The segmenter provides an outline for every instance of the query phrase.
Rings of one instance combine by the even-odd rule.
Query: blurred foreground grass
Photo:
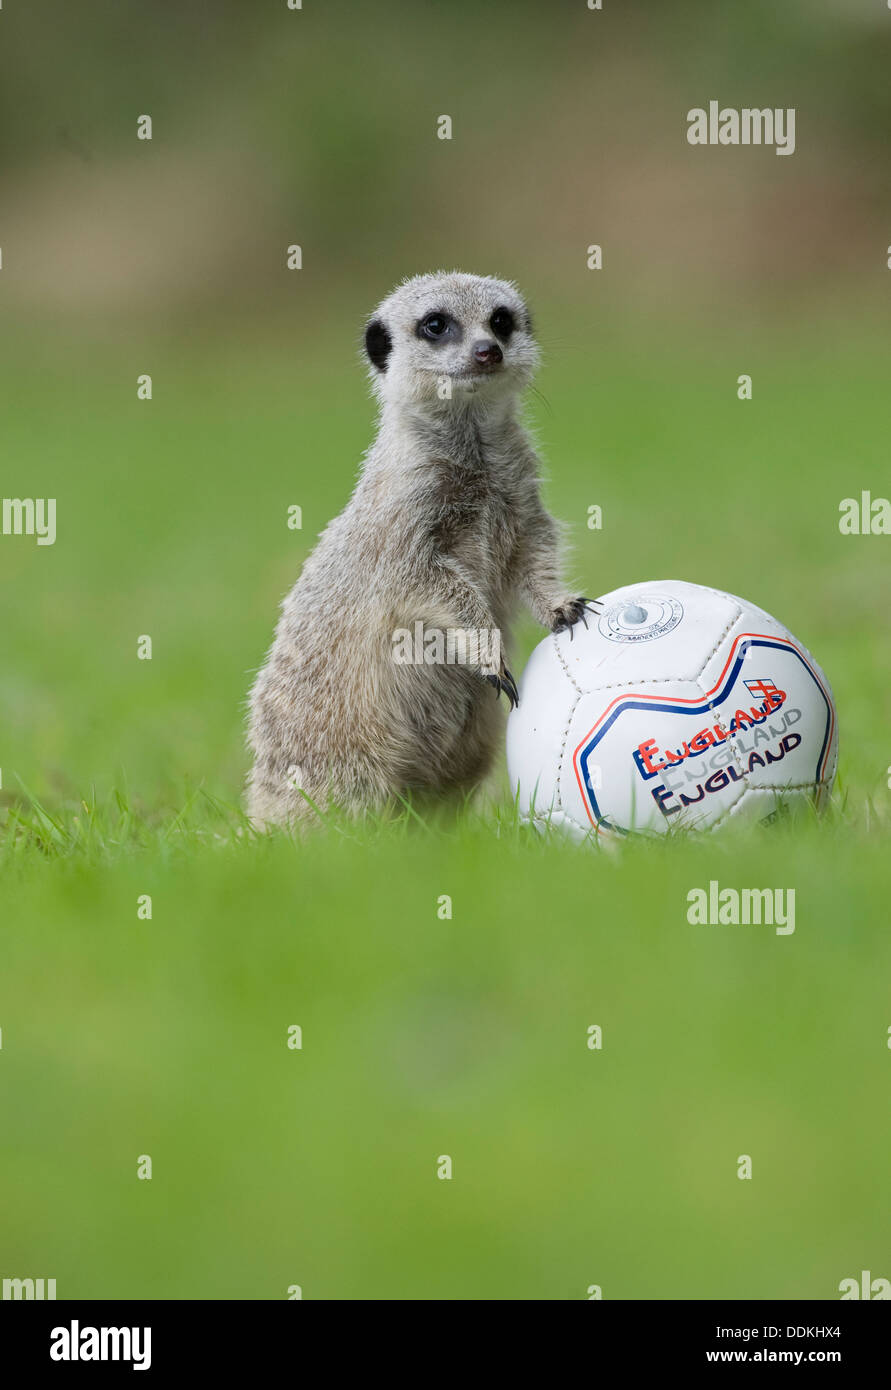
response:
[[[332,832],[297,848],[282,836],[254,844],[190,844],[105,865],[70,857],[7,887],[2,976],[3,1273],[56,1276],[60,1297],[284,1298],[293,1283],[309,1298],[573,1299],[599,1283],[606,1298],[835,1298],[841,1278],[882,1267],[891,1234],[887,1197],[888,1093],[889,861],[883,843],[852,845],[830,825],[764,830],[721,839],[626,846],[617,859],[464,819],[428,832],[409,820],[348,839]],[[796,885],[796,933],[780,937],[770,928],[688,926],[686,893],[716,877],[722,885]],[[736,1178],[739,1155],[752,1155],[753,1181]],[[137,897],[152,894],[152,920],[137,920]],[[603,1050],[587,1050],[588,1025],[602,1026]],[[152,1181],[136,1180],[137,1157],[152,1157]],[[452,1157],[453,1180],[436,1179],[437,1159]],[[452,920],[437,917],[439,895],[452,895]],[[287,1049],[290,1025],[302,1027],[302,1051]]]

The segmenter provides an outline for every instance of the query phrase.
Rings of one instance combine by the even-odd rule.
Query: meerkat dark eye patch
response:
[[[418,323],[416,327],[416,336],[432,342],[437,342],[447,338],[453,338],[460,333],[459,326],[450,316],[443,312],[435,311],[424,316]]]
[[[392,340],[386,327],[381,320],[375,319],[369,323],[365,331],[365,345],[368,356],[374,366],[383,373],[386,369],[387,360],[392,348]]]
[[[490,319],[490,326],[494,334],[502,340],[506,340],[514,330],[516,325],[513,313],[504,306],[495,310]]]

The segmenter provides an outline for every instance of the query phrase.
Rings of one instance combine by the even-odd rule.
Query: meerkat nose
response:
[[[503,361],[503,353],[498,344],[491,340],[480,340],[473,344],[472,351],[472,356],[475,362],[481,365],[496,365]]]

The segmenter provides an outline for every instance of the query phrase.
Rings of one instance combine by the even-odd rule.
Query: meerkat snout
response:
[[[473,344],[472,355],[474,362],[484,369],[492,369],[503,362],[503,353],[500,347],[492,341],[482,340]]]

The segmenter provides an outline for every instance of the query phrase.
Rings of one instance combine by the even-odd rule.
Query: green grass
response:
[[[3,915],[0,939],[0,1192],[4,1193],[0,1274],[56,1277],[60,1297],[283,1297],[294,1282],[311,1298],[582,1298],[595,1282],[607,1297],[836,1298],[839,1281],[864,1269],[887,1275],[888,1026],[891,653],[887,639],[888,539],[840,537],[837,503],[887,476],[887,354],[865,319],[855,342],[824,322],[797,336],[750,323],[672,344],[649,324],[603,322],[596,352],[579,320],[550,348],[535,420],[549,467],[548,502],[571,526],[574,577],[593,594],[639,578],[679,577],[737,591],[774,612],[812,649],[833,682],[841,725],[840,785],[827,818],[592,852],[519,826],[502,774],[484,801],[435,815],[412,808],[356,825],[337,818],[308,839],[253,835],[241,813],[244,697],[270,638],[277,606],[321,527],[344,503],[373,422],[360,372],[331,374],[356,326],[338,309],[308,358],[282,335],[104,350],[89,341],[51,351],[24,331],[15,360],[2,363],[11,406],[5,428],[4,494],[58,498],[57,545],[0,537],[4,608],[0,673]],[[797,931],[688,925],[685,895],[714,878],[724,886],[795,887]],[[524,623],[511,664],[516,671],[540,634]],[[137,403],[135,376],[153,373],[156,399]],[[736,401],[739,372],[753,372],[755,400]],[[303,506],[304,531],[287,531],[286,508]],[[585,529],[590,504],[604,507],[603,531]],[[153,1181],[136,1180],[138,1155],[152,1155]],[[737,1180],[738,1155],[753,1155],[753,1181]],[[438,1155],[452,1155],[453,1181],[436,1179]],[[153,636],[153,660],[135,659],[139,635]],[[566,322],[565,306],[543,306],[542,322]],[[603,1027],[603,1051],[586,1048],[591,1023]],[[303,1028],[303,1051],[286,1048],[290,1024]],[[452,920],[437,917],[439,895],[452,896]],[[137,898],[152,896],[152,920],[137,917]]]
[[[891,951],[885,922],[889,880],[885,845],[867,837],[854,849],[831,824],[719,839],[625,846],[619,857],[593,854],[468,816],[426,831],[410,818],[295,845],[285,836],[236,842],[218,816],[151,832],[139,853],[116,853],[114,822],[99,828],[107,852],[77,851],[8,887],[2,1001],[4,1150],[4,1271],[46,1271],[69,1296],[276,1298],[297,1282],[309,1298],[581,1298],[593,1282],[609,1297],[834,1297],[840,1278],[879,1266],[887,1247],[887,982]],[[723,884],[797,885],[796,933],[784,938],[765,927],[691,927],[686,920],[686,893],[714,877]],[[738,1155],[753,1156],[753,1181],[736,1178]],[[137,1157],[153,1159],[152,1182],[136,1181]],[[440,1154],[454,1161],[451,1183],[434,1176]],[[590,1024],[603,1027],[603,1051],[586,1048]],[[291,1024],[303,1028],[302,1051],[285,1046]],[[152,895],[152,920],[137,918],[140,895]],[[438,919],[439,895],[452,896],[452,920]]]

